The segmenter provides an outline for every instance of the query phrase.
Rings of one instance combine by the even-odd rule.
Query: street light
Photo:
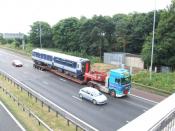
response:
[[[100,40],[101,40],[100,43],[100,60],[102,60],[102,39],[104,35],[105,37],[105,33],[103,32],[99,33],[100,37],[101,35]],[[102,38],[101,39],[101,37],[102,37]]]
[[[39,27],[40,39],[40,48],[42,48],[41,35],[42,31],[41,30],[41,23],[39,21]]]
[[[150,71],[150,79],[152,79],[152,70],[153,62],[154,48],[154,42],[155,28],[156,14],[156,0],[154,2],[155,9],[154,10],[153,26],[153,31],[152,44],[151,56],[151,60]]]

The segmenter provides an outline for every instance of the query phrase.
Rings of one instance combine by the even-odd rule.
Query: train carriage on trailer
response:
[[[90,61],[87,59],[82,58],[68,55],[60,53],[53,52],[41,49],[34,49],[32,52],[32,58],[35,64],[44,65],[57,70],[65,73],[72,76],[79,78],[79,79],[83,79],[84,77],[85,71],[87,71],[87,73],[90,69]]]

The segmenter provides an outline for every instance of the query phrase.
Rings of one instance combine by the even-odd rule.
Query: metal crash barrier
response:
[[[129,123],[118,130],[119,131],[175,131],[175,93],[170,96],[144,113]]]

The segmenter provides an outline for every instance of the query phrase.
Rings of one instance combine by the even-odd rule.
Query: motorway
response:
[[[31,59],[22,56],[0,48],[0,69],[6,72],[18,80],[42,95],[57,105],[68,111],[83,121],[87,123],[97,129],[103,131],[114,131],[118,129],[134,119],[155,105],[156,103],[148,100],[139,98],[132,95],[126,97],[120,98],[113,98],[108,95],[106,95],[108,98],[108,104],[99,106],[91,103],[87,101],[79,99],[78,94],[79,89],[85,86],[74,83],[63,78],[57,76],[48,72],[41,71],[33,68],[33,63]],[[14,67],[11,63],[13,59],[18,59],[22,61],[25,67],[19,68]]]

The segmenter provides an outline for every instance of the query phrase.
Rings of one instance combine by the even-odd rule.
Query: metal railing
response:
[[[151,127],[153,128],[149,130],[156,131],[174,131],[175,129],[175,109],[174,109],[169,113],[162,119],[153,127]]]
[[[6,95],[7,95],[11,98],[12,98],[14,102],[17,102],[18,107],[21,107],[23,111],[27,112],[30,118],[32,116],[34,118],[38,121],[39,127],[41,125],[45,127],[48,131],[53,131],[53,129],[52,129],[45,123],[36,115],[28,108],[24,105],[26,104],[24,104],[20,101],[11,93],[5,88],[1,86],[0,87]]]
[[[167,98],[150,109],[135,119],[130,122],[126,125],[119,129],[118,131],[138,130],[139,131],[174,131],[175,129],[175,93],[173,94]]]
[[[7,73],[1,70],[0,71],[0,75],[1,75],[10,81],[11,81],[11,83],[15,85],[21,89],[22,92],[23,90],[27,92],[28,94],[28,96],[32,97],[32,96],[34,97],[36,102],[38,101],[42,102],[41,103],[42,108],[44,105],[48,107],[48,111],[49,113],[52,109],[53,112],[55,112],[57,118],[59,114],[61,116],[64,117],[67,121],[67,125],[69,126],[70,123],[74,124],[76,128],[76,131],[79,129],[77,128],[79,128],[86,131],[86,130],[89,131],[97,131],[99,130],[93,127],[87,123],[81,120],[77,117],[69,112],[62,108],[57,105],[40,94],[29,87],[13,77]]]

